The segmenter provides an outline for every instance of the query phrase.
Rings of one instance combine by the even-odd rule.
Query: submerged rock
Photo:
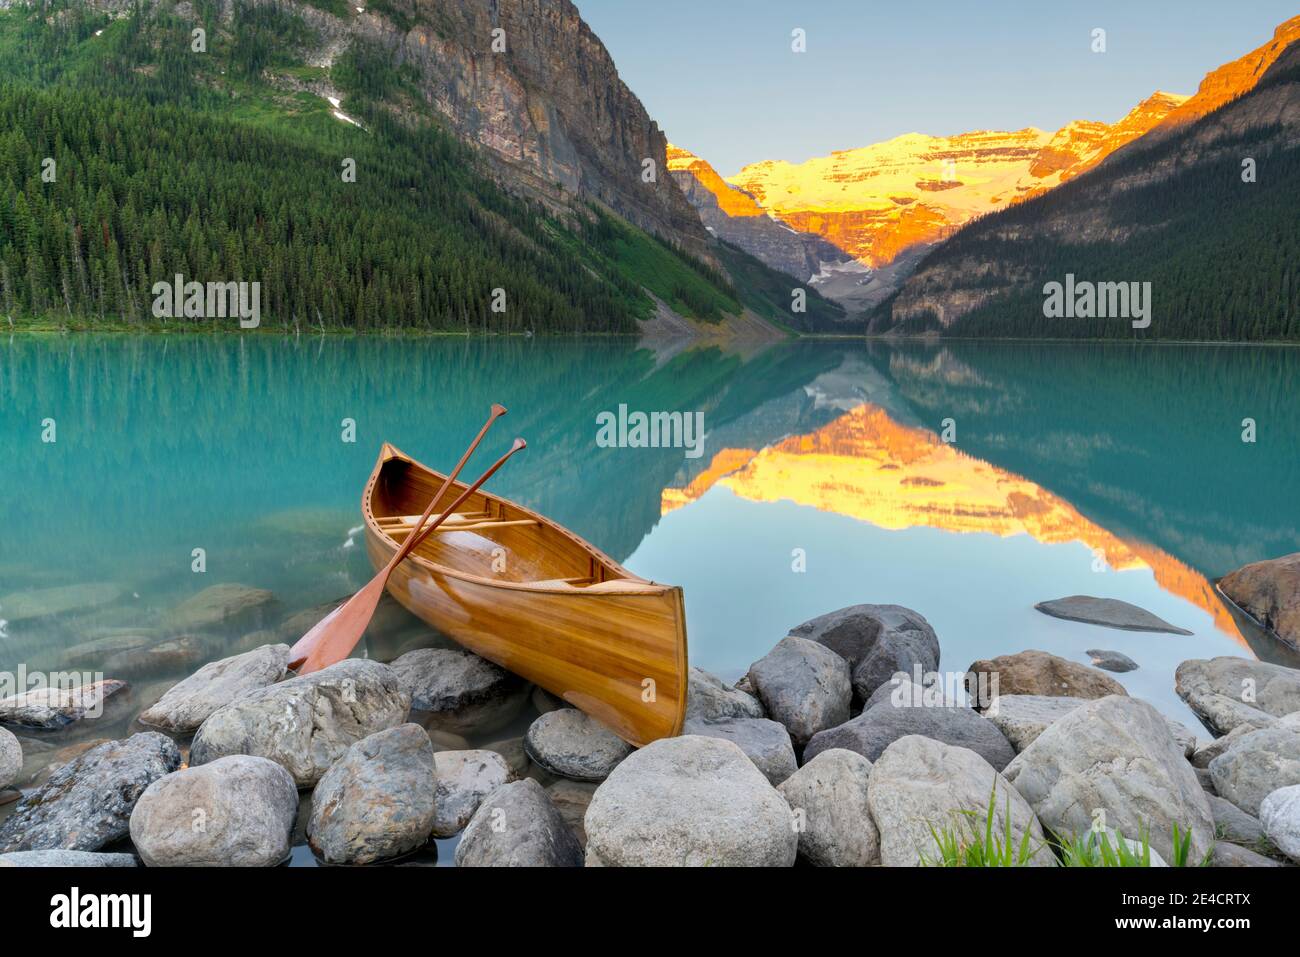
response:
[[[23,755],[20,742],[13,733],[4,728],[0,727],[0,790],[6,788],[17,780],[22,772],[23,764]]]
[[[740,747],[774,787],[794,774],[798,766],[790,735],[784,726],[775,721],[759,718],[746,718],[715,721],[687,720],[682,733],[728,740]]]
[[[86,611],[114,603],[123,596],[124,590],[119,584],[101,582],[70,585],[11,593],[0,598],[0,610],[6,620],[13,624],[43,617]]]
[[[1224,594],[1292,648],[1300,649],[1300,551],[1280,558],[1248,564],[1224,577],[1218,584]]]
[[[234,583],[224,583],[211,586],[183,601],[170,612],[166,619],[169,626],[178,630],[200,630],[218,625],[240,624],[245,626],[260,624],[262,618],[276,602],[275,596],[271,591]]]
[[[940,644],[934,629],[922,615],[903,606],[862,604],[844,608],[813,619],[791,629],[791,635],[812,640],[832,650],[849,662],[853,689],[859,699],[865,700],[881,685],[898,672],[913,673],[918,667],[923,674],[937,671],[940,659]]]
[[[145,646],[112,654],[103,659],[102,668],[106,673],[123,674],[131,676],[173,672],[189,668],[206,658],[208,651],[208,640],[201,636],[193,635],[182,635],[158,641],[154,641]]]
[[[128,835],[130,816],[141,794],[155,781],[178,768],[182,757],[175,743],[159,733],[148,732],[98,745],[56,770],[45,785],[24,798],[0,827],[0,852],[53,849],[95,851]]]
[[[600,782],[632,751],[632,747],[585,713],[574,708],[565,708],[541,715],[530,726],[524,740],[526,751],[530,759],[552,774],[578,781]]]
[[[1276,789],[1300,784],[1300,735],[1286,728],[1268,727],[1245,734],[1227,751],[1210,762],[1209,771],[1217,793],[1251,815],[1259,815],[1262,800]]]
[[[245,653],[206,664],[191,676],[174,685],[160,700],[139,716],[142,723],[177,732],[187,732],[197,729],[207,717],[245,692],[275,684],[287,673],[290,650],[288,644],[265,645]]]
[[[435,823],[437,797],[434,750],[425,730],[418,725],[410,723],[375,733],[352,745],[328,770],[313,793],[311,814],[307,829],[309,845],[328,863],[362,865],[398,857],[427,843]]]
[[[837,653],[814,641],[791,636],[778,643],[768,655],[751,665],[748,675],[755,691],[771,718],[786,726],[797,748],[802,748],[819,731],[841,724],[848,719],[852,694],[849,663]]]
[[[1265,727],[1275,719],[1300,710],[1300,671],[1282,666],[1236,657],[1226,656],[1208,660],[1190,659],[1177,666],[1175,690],[1213,734],[1222,736],[1243,723]]]
[[[795,861],[798,844],[789,806],[738,746],[727,741],[691,735],[657,740],[627,757],[597,789],[585,817],[588,865],[632,866],[789,866]]]
[[[1138,664],[1128,656],[1118,651],[1097,649],[1090,649],[1085,652],[1090,656],[1092,666],[1104,670],[1117,673],[1123,673],[1138,669]]]
[[[291,835],[299,805],[297,789],[289,773],[277,763],[259,757],[233,755],[202,766],[176,771],[153,782],[140,798],[130,818],[130,836],[145,865],[168,867],[263,867],[276,865],[289,857]]]
[[[798,857],[811,865],[833,867],[863,867],[880,864],[879,834],[870,814],[867,789],[873,764],[859,754],[841,749],[831,749],[822,752],[778,786],[778,790],[787,802],[801,827],[798,832]]]
[[[0,854],[0,868],[11,867],[138,867],[138,860],[130,853],[112,853],[66,850],[37,850],[35,851],[22,851]]]
[[[954,746],[967,748],[978,754],[996,770],[1001,770],[1014,758],[1015,752],[1011,744],[995,724],[972,709],[961,707],[896,707],[889,701],[882,701],[852,720],[814,736],[804,753],[805,761],[830,748],[845,748],[875,762],[893,741],[911,735],[919,735]]]
[[[580,845],[541,785],[530,779],[502,785],[485,797],[464,831],[455,853],[456,867],[522,866],[527,867],[582,867],[583,859]]]
[[[464,650],[427,648],[408,652],[392,662],[391,667],[411,698],[411,707],[435,728],[458,733],[469,731],[484,734],[502,727],[520,712],[527,701],[529,688],[523,680],[485,659]]]
[[[84,718],[95,718],[102,715],[106,702],[113,696],[127,688],[126,681],[107,679],[68,689],[47,686],[0,699],[0,721],[32,728],[48,730],[62,728]]]
[[[1166,859],[1172,859],[1172,825],[1190,834],[1192,859],[1202,859],[1214,842],[1214,825],[1207,797],[1163,716],[1148,703],[1122,696],[1110,696],[1081,705],[1051,724],[1006,768],[1005,775],[1035,811],[1044,825],[1063,835],[1081,834],[1094,826],[1094,814],[1104,811],[1106,823],[1128,838],[1136,838],[1146,829],[1152,847]]]
[[[1140,607],[1121,600],[1080,595],[1068,597],[1037,603],[1034,607],[1041,612],[1053,617],[1122,630],[1190,635],[1194,633],[1171,624]]]
[[[939,857],[934,832],[954,831],[966,841],[975,840],[984,827],[991,797],[994,801],[994,833],[1005,834],[1009,816],[1012,840],[1017,851],[1027,833],[1029,837],[1028,866],[1053,866],[1057,863],[1034,811],[1026,801],[989,763],[972,751],[913,734],[892,742],[872,767],[867,797],[871,815],[880,834],[881,862],[886,866],[916,866]]]
[[[1300,863],[1300,785],[1291,785],[1274,790],[1261,802],[1260,821],[1266,837],[1293,862]]]
[[[754,697],[738,689],[729,687],[714,675],[695,667],[690,667],[689,672],[686,719],[717,720],[732,718],[766,718],[762,704]]]
[[[198,729],[191,748],[191,763],[198,766],[232,754],[249,754],[269,758],[286,767],[300,788],[314,785],[351,745],[372,734],[405,723],[410,701],[393,671],[385,665],[365,659],[349,659],[314,673],[246,693],[210,715]]]
[[[434,755],[436,782],[435,815],[431,834],[437,838],[449,838],[463,830],[487,794],[512,780],[514,774],[504,758],[492,750],[471,750],[440,751]]]
[[[1059,696],[1094,699],[1112,695],[1127,695],[1125,689],[1114,679],[1099,670],[1038,650],[1028,650],[1017,653],[973,662],[967,672],[978,676],[987,674],[991,695],[1026,695]]]

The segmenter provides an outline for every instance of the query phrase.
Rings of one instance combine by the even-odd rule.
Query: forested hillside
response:
[[[1038,198],[981,218],[931,253],[900,291],[871,315],[872,332],[929,332],[968,337],[1142,338],[1197,340],[1300,340],[1300,72],[1300,51],[1294,43],[1252,91],[1175,133],[1148,143],[1139,138],[1093,171]],[[1044,314],[1044,283],[1065,281],[1067,274],[1089,282],[1150,282],[1152,304],[1150,327],[1135,330],[1128,318],[1047,318]]]
[[[179,274],[187,280],[260,282],[263,324],[278,327],[414,328],[441,331],[631,332],[654,308],[646,287],[687,315],[712,323],[743,308],[731,278],[608,214],[564,217],[499,189],[474,151],[443,130],[425,106],[410,70],[382,47],[355,41],[327,68],[305,65],[300,51],[312,42],[312,27],[289,6],[233,4],[226,17],[212,0],[194,3],[194,19],[181,19],[170,6],[141,3],[117,18],[70,0],[0,12],[0,304],[9,319],[38,318],[71,325],[154,322],[152,286]],[[345,95],[337,110],[311,87],[323,80]],[[812,318],[842,316],[837,308],[815,298]],[[192,31],[198,23],[206,28],[205,51],[194,51]]]

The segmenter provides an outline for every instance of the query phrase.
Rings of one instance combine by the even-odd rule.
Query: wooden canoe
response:
[[[636,747],[681,732],[686,705],[687,652],[682,588],[658,584],[635,576],[579,536],[543,516],[507,499],[480,490],[395,569],[386,586],[399,602],[418,617],[472,651],[533,682],[591,716]],[[364,492],[362,504],[368,554],[376,570],[387,564],[446,477],[385,444]],[[467,484],[454,482],[444,497],[443,508],[466,490]]]

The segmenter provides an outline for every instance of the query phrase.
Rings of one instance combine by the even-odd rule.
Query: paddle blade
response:
[[[387,575],[381,572],[344,604],[324,618],[298,641],[291,650],[290,667],[296,668],[299,675],[311,674],[347,658],[360,641],[373,616],[384,591]]]

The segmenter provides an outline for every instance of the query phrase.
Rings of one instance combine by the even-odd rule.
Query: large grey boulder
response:
[[[1278,558],[1249,564],[1225,576],[1218,584],[1224,594],[1292,648],[1300,649],[1300,552]]]
[[[1191,635],[1193,632],[1171,624],[1140,607],[1121,600],[1091,596],[1076,595],[1037,603],[1034,607],[1041,612],[1056,618],[1123,630]]]
[[[698,735],[731,741],[740,747],[775,787],[796,772],[798,766],[790,735],[783,725],[775,721],[759,718],[748,718],[714,721],[686,720],[682,734]]]
[[[37,850],[35,851],[22,851],[0,854],[0,868],[33,867],[65,868],[70,867],[137,867],[138,862],[134,855],[127,853],[114,853],[61,850]]]
[[[1300,863],[1300,785],[1293,784],[1278,789],[1270,794],[1260,803],[1260,822],[1265,834],[1274,845],[1294,862]]]
[[[177,771],[155,781],[138,800],[130,820],[131,839],[146,865],[172,867],[252,867],[277,865],[290,855],[290,839],[299,805],[297,788],[285,768],[264,758],[236,754],[202,766]]]
[[[1217,793],[1250,814],[1258,816],[1263,799],[1277,789],[1300,783],[1300,735],[1286,728],[1268,727],[1244,735],[1227,751],[1210,762],[1209,771]]]
[[[1192,659],[1182,662],[1176,669],[1176,691],[1211,732],[1217,735],[1226,734],[1242,723],[1262,727],[1271,723],[1273,719],[1300,710],[1300,670],[1238,657],[1225,656],[1208,660]]]
[[[1044,825],[1063,835],[1080,834],[1094,826],[1097,814],[1104,815],[1103,824],[1134,840],[1146,831],[1152,847],[1166,860],[1173,858],[1172,825],[1189,834],[1193,859],[1202,859],[1214,843],[1214,824],[1207,797],[1163,716],[1146,702],[1122,696],[1111,696],[1081,705],[1051,724],[1005,769],[1005,776],[1029,802]]]
[[[841,749],[832,749],[822,752],[777,787],[791,808],[798,828],[798,857],[813,866],[844,867],[863,867],[880,864],[879,833],[871,817],[868,802],[868,786],[872,767],[871,762],[856,753]]]
[[[427,843],[435,823],[436,809],[435,755],[431,741],[422,726],[409,723],[373,734],[356,743],[324,774],[314,792],[307,834],[311,849],[328,863],[362,865],[398,857]]]
[[[968,669],[968,690],[975,691],[970,685],[970,676],[974,675],[977,681],[987,681],[988,692],[980,695],[980,706],[996,695],[1025,695],[1060,696],[1095,699],[1111,695],[1124,695],[1127,691],[1113,678],[1099,670],[1038,650],[1033,649],[985,660],[974,661]]]
[[[754,697],[738,689],[728,686],[715,676],[692,666],[689,670],[686,719],[719,720],[731,718],[766,718],[762,704]]]
[[[1086,703],[1086,699],[1067,697],[1024,695],[1000,695],[984,713],[1005,735],[1017,753],[1023,751],[1049,725],[1074,709]],[[1191,757],[1196,749],[1197,741],[1194,733],[1179,722],[1165,717],[1171,734],[1186,756]]]
[[[751,665],[748,676],[755,691],[771,718],[778,721],[788,729],[796,747],[801,749],[819,731],[841,724],[848,719],[852,693],[849,663],[839,654],[816,642],[790,635],[778,643],[768,655]]]
[[[1282,867],[1281,863],[1242,846],[1225,841],[1221,841],[1215,844],[1211,865],[1215,867]]]
[[[53,849],[96,851],[128,835],[130,816],[140,795],[155,781],[180,767],[182,755],[174,742],[158,733],[147,732],[121,740],[109,741],[83,753],[54,772],[46,784],[20,801],[11,815],[0,826],[0,852]]]
[[[0,790],[4,789],[17,780],[22,771],[23,765],[23,755],[20,742],[14,734],[5,728],[0,727]]]
[[[494,751],[469,749],[437,752],[434,756],[436,783],[435,816],[431,834],[437,838],[450,838],[465,828],[485,797],[497,788],[511,781],[514,775],[510,767],[502,756]]]
[[[587,865],[626,866],[790,866],[796,859],[798,839],[788,804],[736,744],[714,738],[691,735],[657,740],[626,758],[597,789],[586,814]]]
[[[1228,733],[1204,743],[1199,743],[1191,758],[1192,765],[1199,769],[1207,769],[1213,760],[1230,749],[1244,736],[1262,727],[1273,726],[1277,722],[1271,721],[1264,724],[1240,724]]]
[[[191,746],[190,764],[199,765],[233,754],[248,754],[268,758],[284,765],[300,788],[315,785],[330,767],[353,744],[375,732],[394,727],[406,721],[410,700],[392,669],[374,661],[351,658],[317,672],[248,692],[210,715],[200,727]]]
[[[194,731],[213,713],[246,692],[275,684],[284,677],[288,669],[290,649],[285,643],[264,646],[245,653],[206,664],[192,675],[173,686],[153,705],[139,716],[141,723],[176,732]]]
[[[1240,844],[1256,844],[1263,835],[1263,829],[1258,819],[1242,810],[1228,800],[1216,795],[1207,795],[1216,829],[1217,836],[1222,840]]]
[[[895,741],[908,735],[920,735],[954,746],[970,748],[999,771],[1016,755],[1012,745],[994,723],[971,708],[957,707],[895,707],[891,701],[881,701],[851,721],[819,733],[809,743],[804,753],[805,762],[828,748],[843,748],[859,754],[874,762]]]
[[[543,788],[535,780],[527,779],[502,785],[485,797],[464,831],[455,853],[455,862],[458,867],[522,866],[527,867],[570,867],[583,866],[582,848]]]
[[[914,673],[918,668],[923,674],[937,671],[940,658],[940,644],[934,629],[921,614],[905,607],[896,605],[862,604],[839,609],[792,628],[789,634],[817,642],[832,650],[849,662],[853,688],[859,699],[865,700],[882,684],[898,672]]]
[[[867,801],[880,836],[881,862],[886,866],[914,866],[937,859],[939,851],[934,838],[935,832],[954,831],[969,841],[974,840],[984,827],[991,796],[994,800],[994,832],[1005,835],[1009,815],[1012,840],[1017,852],[1026,833],[1029,837],[1029,866],[1054,866],[1056,861],[1037,818],[1027,802],[989,763],[973,751],[917,735],[909,735],[892,742],[872,766]]]
[[[551,774],[579,781],[597,782],[603,780],[632,751],[632,747],[584,712],[569,707],[540,715],[530,726],[524,739],[526,752],[529,758]]]
[[[861,710],[865,712],[883,701],[888,701],[895,707],[954,707],[969,708],[966,698],[959,690],[946,684],[936,676],[931,680],[914,681],[914,676],[900,672],[879,686],[865,701]]]
[[[392,662],[391,666],[411,700],[411,709],[420,713],[421,722],[443,731],[489,733],[504,726],[522,710],[528,699],[530,687],[523,680],[488,660],[461,649],[425,648],[405,653]]]
[[[0,699],[0,721],[21,726],[45,730],[59,729],[86,718],[96,718],[102,716],[108,700],[126,689],[127,682],[115,679],[106,679],[71,688],[44,686]]]

